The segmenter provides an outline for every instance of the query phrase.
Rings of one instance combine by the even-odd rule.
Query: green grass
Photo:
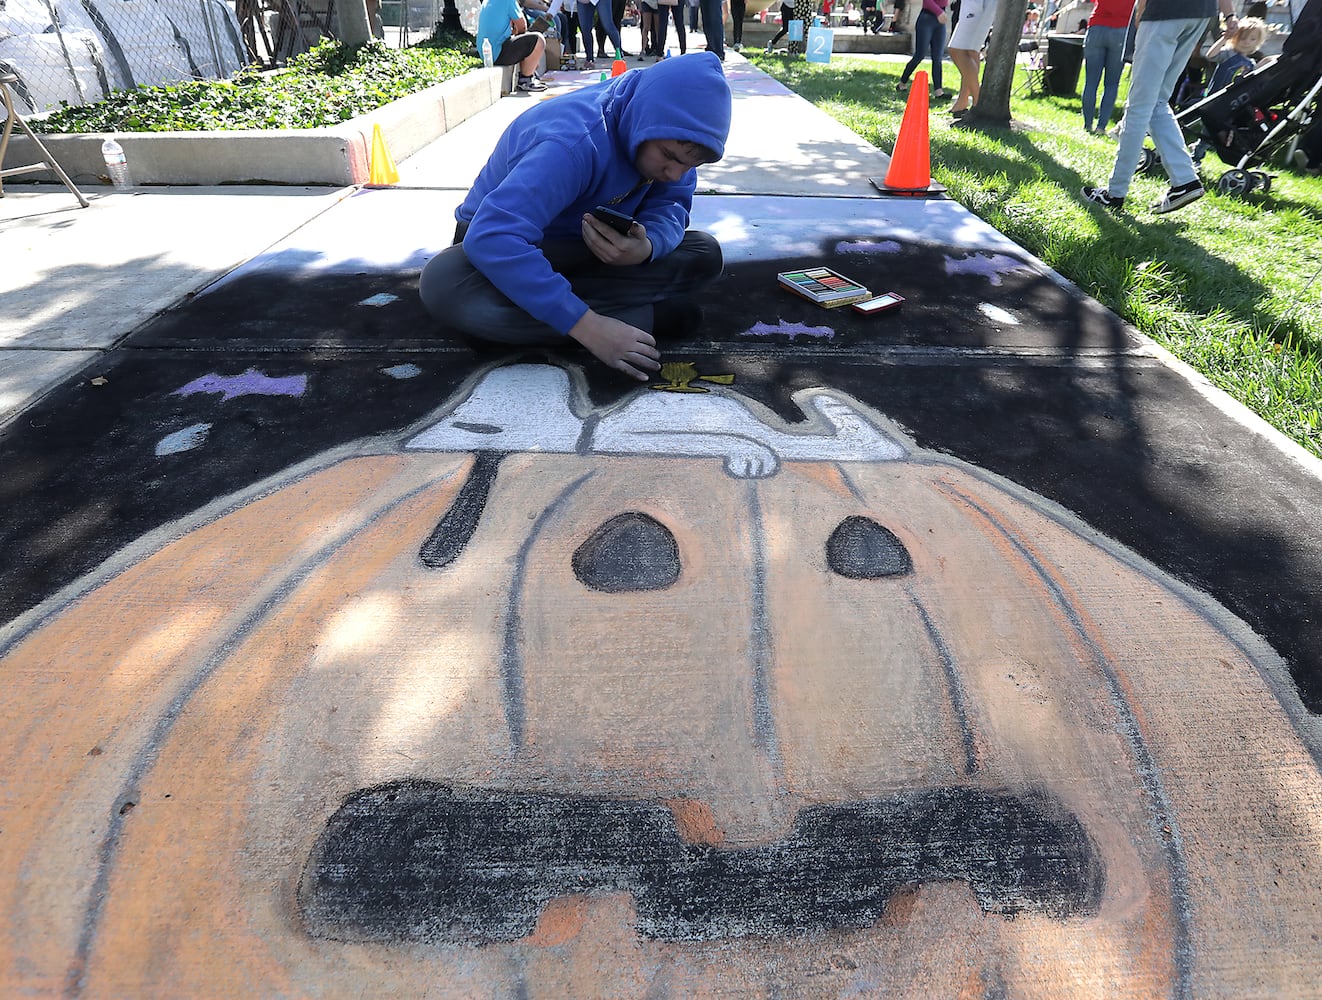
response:
[[[1159,217],[1146,209],[1168,186],[1164,174],[1136,177],[1121,215],[1084,204],[1078,191],[1083,184],[1106,185],[1115,151],[1114,140],[1083,133],[1079,98],[1034,97],[1012,100],[1013,130],[986,132],[952,128],[941,104],[933,108],[930,119],[932,175],[959,201],[1315,454],[1322,455],[1322,224],[1322,177],[1310,177],[1275,163],[1269,169],[1278,176],[1270,192],[1238,197],[1218,195],[1213,187],[1226,166],[1210,151],[1201,168],[1209,195],[1180,211]],[[900,63],[845,58],[823,65],[749,53],[752,62],[880,148],[893,149],[904,108],[904,97],[895,89]]]
[[[438,83],[464,74],[481,63],[472,53],[471,37],[435,41],[402,50],[375,43],[353,48],[328,40],[295,59],[284,69],[269,73],[243,71],[230,80],[203,80],[117,92],[92,105],[64,106],[45,117],[29,120],[33,130],[48,133],[126,132],[317,128],[337,124]]]

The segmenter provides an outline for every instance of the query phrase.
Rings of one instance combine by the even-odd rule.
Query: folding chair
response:
[[[1045,50],[1037,38],[1027,38],[1020,41],[1018,48],[1018,61],[1023,70],[1023,76],[1019,85],[1014,92],[1016,97],[1028,97],[1045,96],[1047,92],[1045,75],[1047,67]]]
[[[4,197],[3,184],[4,177],[48,169],[53,172],[85,209],[90,204],[22,118],[16,112],[10,87],[18,82],[17,74],[0,71],[0,99],[3,103],[6,113],[3,131],[0,135],[0,167],[2,167],[15,121],[41,154],[41,162],[28,165],[0,169],[0,197]]]

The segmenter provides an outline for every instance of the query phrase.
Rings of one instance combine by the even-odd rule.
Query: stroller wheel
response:
[[[1251,171],[1250,173],[1256,184],[1264,193],[1270,191],[1272,186],[1273,176],[1263,171]]]
[[[1223,194],[1242,195],[1249,193],[1255,185],[1255,180],[1247,171],[1240,169],[1232,169],[1225,172],[1220,178],[1217,185],[1218,191]]]
[[[1150,147],[1144,146],[1141,152],[1139,163],[1137,168],[1139,172],[1144,174],[1154,172],[1161,162],[1160,156],[1156,150]]]

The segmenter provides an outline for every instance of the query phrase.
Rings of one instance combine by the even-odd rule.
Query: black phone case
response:
[[[622,235],[627,235],[634,222],[632,218],[617,211],[603,206],[598,206],[591,211],[594,217],[608,225]]]

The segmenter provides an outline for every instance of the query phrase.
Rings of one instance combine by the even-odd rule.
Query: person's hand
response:
[[[616,319],[599,314],[589,309],[567,334],[581,344],[603,363],[640,381],[646,381],[650,376],[646,373],[660,370],[660,355],[651,334]]]
[[[944,12],[939,14],[937,18],[939,23],[944,24],[948,23],[948,14]]]
[[[597,259],[610,266],[631,266],[649,261],[652,253],[652,246],[643,225],[635,221],[626,235],[621,235],[589,213],[585,213],[582,222],[582,236],[585,244]]]

